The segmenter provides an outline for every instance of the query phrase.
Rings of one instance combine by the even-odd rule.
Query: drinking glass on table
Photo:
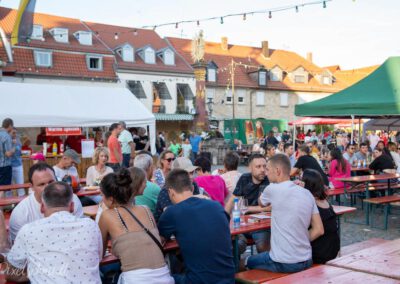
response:
[[[243,216],[243,223],[247,223],[245,221],[244,215],[245,217],[245,215],[248,210],[248,199],[242,198],[239,201],[239,208],[241,212],[241,213]]]

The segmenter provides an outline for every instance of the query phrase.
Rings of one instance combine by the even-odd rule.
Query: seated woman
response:
[[[372,171],[373,169],[375,174],[379,174],[383,173],[384,170],[391,169],[395,169],[395,164],[392,159],[392,158],[383,152],[383,149],[376,147],[373,152],[373,155],[374,159],[369,166],[369,167]]]
[[[122,168],[116,173],[111,173],[104,177],[100,185],[104,203],[109,209],[104,211],[101,215],[99,224],[104,244],[107,244],[109,237],[112,241],[112,253],[120,259],[122,273],[118,283],[161,283],[171,284],[175,282],[170,275],[168,267],[165,262],[161,248],[159,233],[151,211],[146,206],[134,206],[134,197],[142,194],[146,185],[146,179],[145,172],[138,168],[132,168],[128,169]],[[102,249],[105,251],[107,246]]]
[[[329,167],[328,178],[334,187],[335,188],[344,188],[344,183],[335,179],[340,178],[350,177],[351,175],[351,166],[347,160],[345,160],[341,152],[338,148],[334,148],[329,152],[328,159],[330,162]]]
[[[310,169],[306,169],[303,173],[302,180],[304,184],[304,188],[308,189],[314,197],[321,217],[324,228],[324,235],[323,235],[311,242],[313,263],[319,264],[323,264],[330,260],[334,259],[337,255],[340,249],[340,238],[338,230],[337,216],[329,202],[327,200],[327,196],[324,189],[323,179],[318,171]]]
[[[109,150],[105,147],[97,147],[94,152],[92,159],[94,165],[89,167],[87,170],[86,179],[86,186],[95,186],[99,185],[103,177],[108,174],[113,172],[113,168],[106,166],[109,158]],[[101,196],[90,196],[88,197],[98,204],[101,200]]]

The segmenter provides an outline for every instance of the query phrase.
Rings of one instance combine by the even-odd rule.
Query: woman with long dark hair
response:
[[[330,151],[330,152],[328,156],[328,160],[330,161],[329,170],[329,181],[332,183],[335,188],[342,188],[344,187],[344,183],[335,179],[339,178],[350,177],[351,175],[351,165],[344,159],[342,154],[339,148],[335,148]]]
[[[338,229],[337,216],[331,205],[327,200],[327,196],[325,192],[324,185],[322,177],[318,171],[310,169],[306,169],[303,173],[302,177],[302,181],[304,184],[304,188],[308,189],[314,197],[321,217],[324,228],[324,235],[311,242],[313,263],[323,264],[330,260],[334,259],[337,255],[340,249],[340,238]]]

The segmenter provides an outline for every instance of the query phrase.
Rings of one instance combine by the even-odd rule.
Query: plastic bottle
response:
[[[53,156],[57,156],[58,151],[57,144],[55,141],[52,146],[52,154]]]
[[[62,142],[60,145],[60,154],[63,154],[64,152],[64,145]]]
[[[361,168],[361,161],[359,159],[357,163],[357,168]]]
[[[233,223],[233,227],[235,228],[239,228],[240,226],[240,211],[238,203],[238,198],[234,198],[234,207],[232,213]]]
[[[367,167],[367,163],[365,159],[363,161],[363,167],[366,168]]]

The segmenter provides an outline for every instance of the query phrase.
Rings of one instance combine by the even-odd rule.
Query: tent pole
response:
[[[351,123],[351,132],[352,130],[351,135],[351,139],[350,143],[352,144],[354,139],[354,115],[351,115],[352,122]]]
[[[293,123],[293,149],[295,149],[295,145],[296,135],[296,125],[297,124]]]
[[[358,145],[360,149],[361,137],[361,118],[359,118],[358,125]]]

